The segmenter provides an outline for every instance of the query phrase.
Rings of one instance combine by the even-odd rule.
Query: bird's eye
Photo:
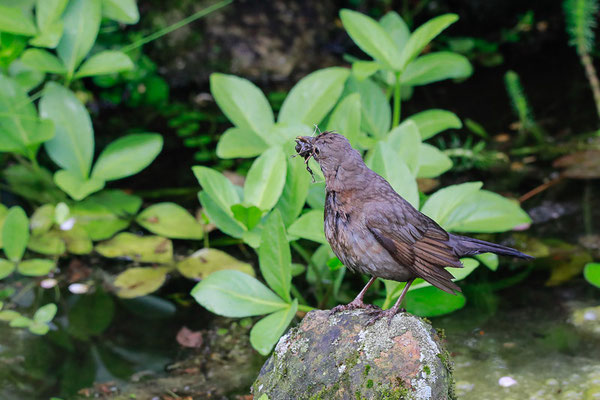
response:
[[[320,152],[319,148],[315,148],[315,152],[318,156]]]

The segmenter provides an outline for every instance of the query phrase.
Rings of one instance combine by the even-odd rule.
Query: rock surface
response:
[[[292,399],[420,399],[442,400],[454,398],[451,360],[432,326],[419,318],[406,313],[397,314],[388,326],[388,319],[381,319],[371,326],[366,325],[373,314],[363,310],[354,310],[331,315],[326,311],[313,311],[307,314],[302,322],[280,339],[273,354],[265,364],[253,386],[254,399],[260,399],[263,394],[267,394],[269,400]]]

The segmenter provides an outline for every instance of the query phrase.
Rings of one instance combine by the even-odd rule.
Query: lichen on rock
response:
[[[419,318],[406,313],[397,314],[390,323],[384,318],[371,325],[366,324],[374,315],[365,310],[353,310],[330,315],[328,311],[313,311],[307,314],[302,322],[280,339],[273,354],[265,364],[253,386],[253,392],[256,399],[267,393],[269,400],[290,399],[380,399],[441,400],[453,398],[453,381],[449,356],[432,326]]]

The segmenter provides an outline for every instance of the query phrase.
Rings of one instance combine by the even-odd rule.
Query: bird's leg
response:
[[[415,278],[411,278],[413,279],[408,280],[401,294],[396,302],[392,308],[382,311],[369,320],[367,324],[370,325],[374,323],[378,320],[384,317],[388,317],[389,319],[388,323],[391,324],[393,317],[397,314],[410,286],[414,282]]]
[[[372,277],[366,285],[356,297],[353,301],[345,305],[339,305],[335,307],[331,310],[331,314],[337,313],[337,312],[356,309],[368,309],[379,310],[379,308],[373,305],[369,304],[365,304],[363,301],[364,296],[369,288],[377,278],[376,277]]]

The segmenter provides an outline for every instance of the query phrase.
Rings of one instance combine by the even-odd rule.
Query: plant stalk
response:
[[[394,102],[393,115],[392,128],[398,126],[400,121],[401,105],[401,88],[400,73],[396,73],[396,76],[394,88]]]
[[[581,51],[580,53],[580,59],[585,71],[588,80],[593,93],[596,109],[599,118],[600,120],[600,85],[596,71],[589,53]]]

